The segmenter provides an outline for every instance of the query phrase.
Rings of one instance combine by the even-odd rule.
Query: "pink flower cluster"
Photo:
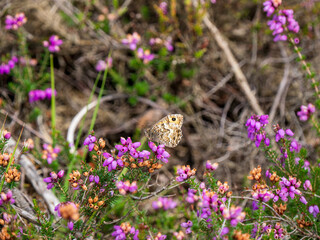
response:
[[[132,33],[134,34],[127,34],[127,38],[123,39],[122,40],[122,44],[129,46],[129,47],[131,50],[135,50],[137,49],[137,45],[140,41],[141,39],[140,35],[136,32]],[[151,53],[149,49],[144,50],[143,48],[139,48],[136,53],[137,53],[138,58],[140,58],[146,64],[153,60],[155,56],[155,55]]]
[[[310,103],[306,106],[302,105],[299,112],[297,112],[297,114],[299,117],[300,121],[307,121],[310,117],[315,111],[315,106],[312,104]]]
[[[254,141],[257,148],[259,147],[262,141],[264,141],[265,146],[269,146],[270,142],[270,140],[271,139],[267,138],[265,130],[264,130],[266,126],[269,122],[268,118],[270,117],[267,115],[263,115],[259,116],[257,115],[253,115],[247,120],[246,125],[248,134],[248,138],[252,141]]]
[[[29,95],[29,102],[31,103],[42,100],[47,99],[51,99],[52,95],[52,89],[50,88],[48,88],[44,90],[37,89],[35,90],[31,90],[28,95]],[[54,90],[54,93],[56,97],[56,90]]]
[[[178,182],[182,182],[186,180],[195,175],[196,171],[196,169],[191,169],[189,165],[185,166],[181,166],[183,167],[177,169],[177,174],[180,176],[176,177],[176,181]]]
[[[209,171],[215,171],[218,167],[219,164],[217,163],[213,163],[212,165],[210,161],[207,161],[206,164],[206,169]]]
[[[104,60],[99,60],[96,65],[96,67],[95,67],[98,72],[103,71],[108,68],[109,70],[112,66],[113,59],[110,57],[108,57]]]
[[[48,48],[49,52],[59,52],[60,50],[60,45],[64,44],[63,43],[63,41],[56,35],[52,35],[49,39],[49,41],[44,41],[43,44],[44,47]]]
[[[11,190],[8,190],[7,193],[1,192],[0,197],[0,206],[4,204],[10,203],[8,204],[14,204],[15,202],[14,198],[13,200],[13,195]]]
[[[153,60],[155,56],[155,55],[151,53],[149,49],[143,50],[143,48],[139,48],[137,51],[137,56],[141,59],[142,59],[145,64],[146,64]]]
[[[61,149],[58,147],[53,148],[52,146],[47,144],[43,144],[42,159],[46,159],[48,163],[49,164],[50,164],[57,158],[59,153],[60,153]]]
[[[293,14],[294,13],[292,9],[287,9],[283,10],[279,10],[276,14],[274,14],[272,20],[268,21],[268,25],[271,31],[272,29],[273,33],[274,39],[275,42],[280,41],[287,41],[287,32],[289,31],[294,33],[298,33],[300,29],[298,22],[294,19]],[[263,3],[264,7],[264,11],[266,12],[268,17],[270,17],[275,11],[276,8],[281,4],[281,0],[268,0]],[[295,39],[295,42],[298,43],[300,39]]]
[[[26,18],[24,13],[17,13],[14,17],[10,15],[7,15],[6,17],[5,24],[5,28],[9,30],[10,29],[16,30],[20,27],[27,22],[27,18]]]
[[[18,63],[18,58],[14,56],[12,56],[12,58],[6,63],[2,63],[0,66],[0,75],[9,74],[11,70],[15,67],[16,63]]]
[[[152,206],[155,210],[162,209],[166,210],[173,209],[177,206],[177,203],[170,198],[163,197],[159,197],[157,201],[153,201],[152,204]]]
[[[126,195],[128,191],[129,192],[133,193],[137,192],[137,182],[135,181],[131,183],[129,182],[131,181],[126,181],[124,182],[120,181],[116,183],[117,188],[119,189],[119,193],[122,195]]]
[[[139,43],[141,39],[140,35],[136,32],[132,33],[134,34],[127,34],[127,38],[121,40],[122,44],[127,45],[128,45],[131,50],[135,50],[137,48],[137,44]]]
[[[51,172],[49,177],[43,179],[44,182],[48,183],[47,188],[48,189],[52,189],[54,187],[55,183],[57,183],[59,180],[60,179],[64,176],[64,170],[60,170],[57,174],[55,172]]]

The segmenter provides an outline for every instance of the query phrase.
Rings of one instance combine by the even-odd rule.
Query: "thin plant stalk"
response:
[[[52,137],[53,147],[55,147],[56,139],[56,117],[55,100],[55,88],[54,71],[53,60],[53,56],[54,55],[50,54],[50,66],[51,72],[50,70],[51,84],[52,95],[51,98],[51,123]]]
[[[104,72],[102,83],[99,93],[98,99],[97,101],[97,105],[95,107],[91,122],[89,130],[87,135],[89,135],[93,129],[97,116],[100,104],[100,101],[103,93],[106,80],[108,71],[108,68],[106,68]],[[84,161],[85,158],[87,153],[87,149],[85,149],[82,160]]]
[[[87,110],[81,121],[75,144],[75,147],[77,147],[80,141],[80,139],[83,129],[84,124],[88,111],[88,105],[90,104],[87,104]],[[72,158],[68,166],[68,170],[66,176],[69,176],[72,170],[76,160],[76,155],[77,151],[74,151]],[[88,103],[90,103],[92,99],[96,88],[99,81],[101,74],[101,70],[98,74],[96,79],[92,90],[89,98]],[[66,187],[68,186],[68,182],[67,179],[64,183],[64,187]]]

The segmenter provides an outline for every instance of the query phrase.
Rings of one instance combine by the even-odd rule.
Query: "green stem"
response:
[[[88,111],[88,106],[92,99],[96,88],[100,78],[101,74],[101,72],[99,72],[95,81],[95,83],[91,92],[88,102],[87,106],[87,110],[81,121],[79,130],[77,136],[76,141],[74,146],[75,148],[76,149],[80,141],[80,139],[83,129],[84,124]],[[70,162],[68,166],[68,170],[66,176],[70,176],[69,175],[73,169],[73,165],[74,166],[77,159],[76,156],[77,151],[75,150],[73,154]],[[67,187],[69,182],[68,183],[68,179],[65,179],[64,186],[65,187]]]
[[[52,142],[53,147],[55,147],[56,139],[56,118],[55,101],[55,88],[54,71],[53,60],[53,56],[54,55],[50,54],[50,63],[51,75],[50,73],[51,79],[51,88],[52,92],[51,101],[51,119],[52,137]]]
[[[104,88],[106,81],[108,70],[108,68],[106,68],[104,72],[102,83],[99,93],[98,99],[97,101],[97,105],[95,107],[91,122],[89,130],[87,135],[89,135],[93,129],[97,116],[100,104],[100,102],[104,89]],[[88,150],[86,149],[85,149],[82,160],[84,161]]]

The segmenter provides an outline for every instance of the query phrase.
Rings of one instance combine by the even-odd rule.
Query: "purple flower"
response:
[[[294,19],[293,15],[294,11],[290,9],[287,9],[283,10],[279,10],[268,23],[267,23],[269,27],[273,32],[274,40],[275,42],[280,41],[287,41],[287,36],[285,32],[284,34],[285,29],[294,33],[298,33],[300,29],[298,22]],[[264,7],[264,11],[266,12],[268,17],[269,17],[274,13],[276,8],[281,4],[281,0],[268,0],[263,3]]]
[[[52,95],[52,89],[50,88],[45,89],[47,90],[41,90],[35,89],[37,90],[31,90],[28,95],[29,95],[29,102],[31,103],[42,100],[47,99],[51,99]],[[54,92],[56,97],[56,89]]]
[[[195,203],[198,199],[198,196],[196,195],[197,191],[194,189],[190,189],[189,187],[186,199],[187,202],[191,204]]]
[[[206,169],[209,171],[215,171],[218,167],[218,165],[220,164],[216,163],[211,164],[210,161],[207,161],[206,164]]]
[[[139,240],[138,236],[139,232],[139,230],[132,227],[131,226],[128,222],[124,223],[121,223],[121,225],[115,225],[114,227],[115,231],[111,234],[117,240],[123,240],[127,239],[127,236],[131,239],[129,236],[130,234],[133,240]]]
[[[163,1],[163,2],[160,3],[159,7],[164,15],[166,15],[168,12],[167,8],[168,4],[167,3]]]
[[[96,69],[99,72],[105,70],[106,68],[110,69],[112,67],[112,63],[113,59],[111,57],[107,57],[105,61],[104,60],[100,60],[97,62]]]
[[[165,151],[164,147],[166,147],[162,144],[161,144],[158,146],[156,146],[153,142],[149,142],[148,144],[150,149],[155,153],[157,159],[160,160],[165,163],[168,163],[168,159],[170,156],[170,154],[169,153]]]
[[[139,154],[136,149],[140,146],[141,146],[141,144],[140,142],[136,142],[132,143],[132,141],[130,137],[129,137],[126,139],[122,137],[121,138],[120,140],[121,144],[116,145],[115,148],[119,151],[118,153],[118,157],[120,157],[122,156],[129,151],[130,155],[135,158],[138,158]]]
[[[152,204],[152,206],[155,210],[162,209],[166,210],[173,209],[176,207],[177,203],[170,198],[163,197],[159,197],[157,201],[153,201]]]
[[[88,150],[91,151],[93,150],[96,140],[96,137],[91,135],[89,135],[84,141],[83,145],[88,145]]]
[[[310,103],[309,102],[308,106],[301,105],[303,106],[300,107],[300,111],[296,113],[299,117],[300,121],[307,121],[310,117],[315,111],[315,106]]]
[[[315,218],[316,218],[318,213],[319,213],[319,207],[316,205],[312,206],[310,206],[309,209],[310,215],[311,213],[314,217]]]
[[[55,172],[51,172],[49,177],[43,179],[44,182],[48,183],[47,188],[48,189],[52,189],[54,187],[55,183],[57,183],[59,180],[60,179],[64,176],[64,170],[60,170],[57,175]]]
[[[304,196],[301,196],[300,199],[301,202],[306,205],[308,203]]]
[[[15,67],[16,63],[18,63],[18,58],[14,56],[12,56],[10,60],[9,59],[7,63],[2,63],[0,66],[0,75],[9,74],[10,74],[11,70]]]
[[[131,181],[126,181],[124,182],[120,181],[116,183],[117,188],[119,189],[119,193],[122,195],[128,194],[126,193],[129,192],[133,193],[137,192],[137,182],[135,181],[131,183],[129,182]]]
[[[141,48],[140,47],[137,51],[137,54],[138,58],[142,59],[144,63],[145,64],[146,64],[153,60],[155,56],[155,55],[151,53],[149,49],[145,50],[144,50]]]
[[[240,207],[231,206],[230,209],[229,209],[222,204],[219,209],[221,212],[224,219],[230,220],[230,223],[232,227],[235,227],[238,223],[239,222],[243,221],[245,217],[245,213],[243,211],[242,213],[242,208]]]
[[[27,18],[26,18],[24,13],[18,13],[13,17],[9,15],[6,16],[5,25],[6,25],[5,28],[9,30],[10,29],[16,30],[20,27],[27,22]]]
[[[176,177],[176,181],[178,182],[182,182],[186,180],[195,175],[196,171],[195,167],[192,171],[189,165],[186,166],[182,166],[182,167],[177,169],[177,175],[178,175],[180,176]]]
[[[252,197],[257,200],[264,202],[268,202],[270,199],[274,198],[274,194],[266,189],[257,189],[256,191],[252,192]]]
[[[221,236],[225,235],[229,233],[229,228],[228,227],[224,227],[221,231]]]
[[[310,180],[306,180],[304,184],[303,185],[304,189],[307,190],[313,191],[312,190],[312,186]]]
[[[108,170],[109,172],[113,170],[116,170],[117,166],[121,167],[121,169],[124,165],[124,164],[120,157],[116,157],[116,158],[111,155],[111,154],[105,152],[104,154],[103,152],[103,155],[106,159],[103,164],[104,167],[107,167],[108,165]]]
[[[0,206],[4,204],[10,203],[8,204],[14,204],[15,202],[14,198],[13,200],[13,195],[11,190],[8,190],[7,193],[1,192],[0,197]]]
[[[141,38],[139,34],[136,32],[132,33],[134,34],[127,34],[127,38],[123,39],[122,40],[122,44],[127,45],[129,46],[131,50],[135,50],[137,48],[137,44],[139,43]]]
[[[193,224],[192,221],[189,220],[189,221],[182,223],[181,222],[181,227],[186,228],[188,228],[186,230],[186,234],[188,234],[192,233],[192,232],[191,228]]]
[[[58,147],[53,148],[51,145],[47,144],[43,144],[42,157],[42,159],[46,159],[48,163],[49,164],[50,164],[57,158],[59,153],[60,153],[61,149]]]
[[[49,39],[49,41],[45,41],[43,42],[43,46],[48,48],[49,52],[58,52],[60,51],[60,47],[58,46],[62,45],[63,41],[56,35],[52,35]]]
[[[248,135],[248,137],[250,140],[255,142],[256,147],[259,147],[262,141],[263,140],[266,146],[269,146],[270,142],[269,138],[266,137],[265,127],[268,123],[268,115],[263,115],[259,116],[257,115],[253,115],[248,119],[246,123]]]

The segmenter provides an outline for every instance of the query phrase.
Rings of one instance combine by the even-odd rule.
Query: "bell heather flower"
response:
[[[191,204],[195,203],[199,198],[196,194],[198,192],[194,189],[190,189],[189,187],[186,199],[187,202]]]
[[[164,15],[166,15],[168,13],[168,9],[167,8],[168,4],[167,3],[163,1],[163,3],[162,1],[159,5],[159,7]]]
[[[186,230],[186,234],[190,234],[192,232],[191,228],[193,224],[191,220],[189,220],[189,221],[181,223],[181,227],[186,228],[188,228]]]
[[[274,15],[272,20],[268,21],[268,25],[273,32],[274,40],[275,42],[280,41],[285,41],[287,40],[287,36],[285,31],[289,31],[294,33],[298,33],[300,29],[298,22],[294,19],[293,15],[294,11],[290,9],[286,9],[284,10],[280,10]],[[281,1],[277,0],[268,0],[264,2],[264,11],[267,12],[267,16],[270,17],[274,12],[276,7],[277,8],[281,3]]]
[[[0,206],[4,204],[10,203],[8,204],[14,204],[15,202],[14,198],[13,200],[13,195],[11,190],[8,190],[7,193],[1,192],[0,197]]]
[[[52,161],[53,161],[57,158],[59,153],[60,153],[61,149],[58,147],[53,148],[52,146],[47,144],[43,144],[42,157],[42,159],[46,159],[49,165],[50,163],[51,165]]]
[[[136,32],[132,33],[134,34],[127,34],[127,38],[123,39],[122,40],[122,44],[127,45],[129,46],[131,50],[135,50],[137,48],[137,44],[139,43],[141,38],[139,34]]]
[[[319,207],[316,205],[312,206],[310,206],[309,209],[310,215],[311,213],[314,217],[315,218],[316,218],[318,213],[319,213]]]
[[[9,59],[7,63],[2,63],[0,66],[0,75],[9,74],[10,74],[11,71],[15,66],[18,62],[18,58],[16,56],[12,56],[10,60]]]
[[[93,181],[97,184],[98,184],[100,179],[98,175],[90,175],[89,178],[89,182],[93,182]]]
[[[268,146],[269,146],[270,142],[269,138],[266,137],[266,134],[264,129],[267,124],[268,124],[268,120],[269,116],[267,115],[263,115],[259,116],[257,115],[253,115],[248,119],[246,123],[248,135],[248,137],[251,141],[255,141],[256,148],[257,147],[259,147],[261,143],[262,140],[264,140],[265,145]]]
[[[196,171],[195,167],[192,171],[189,165],[186,166],[182,166],[182,167],[177,169],[177,174],[180,176],[176,177],[176,181],[178,182],[182,182],[186,180],[195,175]]]
[[[303,106],[300,107],[300,111],[296,113],[299,117],[300,121],[307,121],[310,117],[315,111],[315,106],[310,103],[309,102],[308,106],[301,105]]]
[[[108,165],[108,170],[109,172],[113,170],[116,170],[117,166],[121,167],[121,169],[124,165],[123,161],[122,160],[119,156],[114,157],[110,154],[106,152],[104,153],[103,154],[103,155],[106,159],[103,164],[103,167],[107,167]]]
[[[159,232],[158,233],[153,239],[151,236],[147,236],[146,240],[153,240],[151,239],[156,240],[164,240],[168,237],[167,236],[162,234]]]
[[[211,164],[209,160],[206,162],[206,169],[209,171],[215,171],[218,167],[218,165],[220,164],[216,163]]]
[[[307,190],[313,191],[312,190],[312,186],[310,180],[306,180],[304,184],[303,185],[304,189]]]
[[[99,72],[105,70],[106,68],[110,69],[112,67],[112,63],[113,59],[111,57],[107,57],[105,61],[104,60],[100,60],[97,62],[96,69]]]
[[[127,236],[131,235],[132,239],[135,240],[139,240],[138,236],[139,232],[139,230],[134,228],[135,227],[131,227],[130,223],[126,222],[125,223],[121,223],[121,225],[115,225],[114,227],[115,231],[111,234],[117,240],[123,240],[127,239]]]
[[[130,137],[129,137],[126,139],[122,137],[121,138],[120,140],[121,144],[115,145],[115,148],[119,151],[118,153],[118,157],[122,157],[125,153],[129,152],[132,157],[134,158],[138,158],[139,156],[139,154],[137,150],[136,150],[141,144],[140,142],[136,142],[132,143],[132,141]]]
[[[6,16],[5,25],[6,25],[5,28],[9,30],[10,29],[16,30],[20,27],[27,22],[27,18],[26,18],[24,13],[17,13],[14,17],[9,15]]]
[[[43,42],[43,46],[48,48],[49,52],[58,52],[60,51],[60,47],[58,46],[62,45],[63,41],[56,35],[52,35],[49,39],[49,41],[45,41]]]
[[[290,175],[289,180],[284,177],[282,177],[282,179],[279,183],[281,189],[276,191],[277,196],[274,197],[274,202],[276,202],[279,198],[280,197],[282,201],[287,202],[288,200],[288,196],[290,196],[292,200],[293,198],[294,200],[295,195],[297,195],[301,196],[301,191],[297,189],[300,187],[301,183],[300,181],[297,181],[295,177],[291,177]]]
[[[88,145],[88,150],[91,151],[93,150],[96,140],[96,137],[92,135],[89,135],[84,141],[83,145]]]
[[[127,193],[127,192],[136,193],[137,191],[137,182],[135,181],[131,183],[129,182],[131,181],[126,181],[124,182],[120,181],[116,183],[117,188],[119,189],[119,193],[122,195],[128,194]]]
[[[202,196],[202,200],[200,204],[202,208],[209,208],[215,210],[213,211],[217,211],[219,209],[217,208],[219,203],[218,202],[218,196],[215,192],[207,190],[203,190]]]
[[[137,51],[137,56],[141,59],[143,60],[144,64],[146,64],[153,60],[155,56],[155,55],[151,53],[149,49],[145,50],[144,50],[141,48],[140,47]]]
[[[291,129],[288,129],[284,130],[280,128],[277,127],[275,130],[276,132],[275,140],[277,143],[280,139],[284,139],[285,137],[285,135],[291,136],[295,135],[294,134]]]
[[[52,89],[50,88],[48,88],[44,90],[37,90],[39,89],[33,90],[32,90],[28,93],[29,97],[29,102],[31,103],[42,100],[47,99],[51,99],[52,95]],[[56,90],[54,90],[54,93],[56,97]]]
[[[155,210],[162,209],[166,210],[173,209],[177,206],[177,203],[170,198],[163,197],[159,197],[157,201],[153,201],[152,204],[152,206]]]
[[[148,144],[149,148],[153,151],[156,156],[157,159],[160,160],[165,163],[168,163],[168,159],[170,156],[170,154],[166,151],[165,151],[164,147],[166,147],[162,144],[161,144],[158,146],[154,145],[156,144],[152,142],[148,142]]]
[[[60,178],[61,179],[64,175],[64,170],[60,170],[57,174],[55,172],[51,172],[49,177],[43,179],[44,182],[48,183],[47,188],[47,189],[51,189],[55,186],[53,185],[58,182]]]
[[[230,209],[229,209],[223,205],[221,205],[220,208],[220,210],[224,219],[230,220],[230,223],[232,227],[235,227],[238,223],[243,221],[245,217],[245,212],[242,212],[242,208],[240,207],[231,206]]]
[[[300,200],[303,204],[307,205],[308,203],[304,196],[302,196],[301,195]]]
[[[257,200],[264,202],[268,202],[270,199],[274,198],[274,194],[266,189],[257,189],[256,191],[252,192],[252,197]]]
[[[60,203],[55,207],[55,211],[57,211],[58,216],[68,221],[68,228],[71,230],[73,230],[73,221],[77,221],[80,217],[79,211],[79,207],[74,203],[69,201],[67,202]]]
[[[282,1],[280,0],[268,0],[263,3],[264,8],[263,11],[266,12],[268,17],[270,17],[274,12],[276,8],[280,5]]]
[[[4,129],[3,134],[4,139],[8,140],[9,139],[11,138],[11,132],[8,132],[6,129],[5,131]]]

